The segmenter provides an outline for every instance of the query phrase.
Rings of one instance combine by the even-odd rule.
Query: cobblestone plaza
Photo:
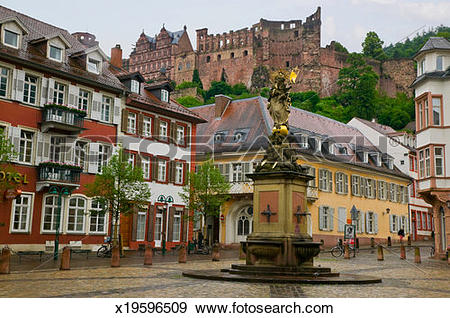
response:
[[[228,258],[216,263],[200,257],[189,256],[187,264],[179,264],[173,256],[156,256],[152,266],[143,267],[143,257],[137,255],[124,258],[120,268],[109,268],[109,259],[100,259],[93,256],[86,260],[79,255],[74,256],[71,271],[58,271],[53,261],[34,262],[31,269],[31,261],[24,258],[19,265],[18,259],[13,259],[11,264],[12,274],[0,276],[0,297],[143,297],[150,298],[167,297],[172,298],[183,297],[262,297],[288,297],[292,298],[305,297],[450,297],[450,274],[449,265],[445,262],[426,258],[430,247],[422,247],[422,264],[414,264],[413,249],[407,250],[407,260],[400,260],[398,247],[385,252],[385,261],[377,261],[377,254],[367,250],[360,251],[356,258],[348,260],[341,258],[334,258],[328,253],[321,253],[315,263],[324,267],[331,267],[333,271],[352,274],[362,274],[380,277],[384,281],[380,284],[358,285],[311,285],[289,284],[255,284],[199,280],[182,277],[182,271],[186,270],[227,268],[233,263],[243,262],[237,260],[237,251],[226,251],[222,254]]]

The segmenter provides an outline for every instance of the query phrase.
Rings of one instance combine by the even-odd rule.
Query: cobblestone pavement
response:
[[[29,271],[23,263],[9,275],[0,275],[0,297],[151,297],[270,297],[437,297],[450,297],[450,267],[446,262],[430,259],[425,256],[430,248],[422,248],[422,264],[415,265],[413,249],[407,251],[407,260],[400,260],[398,247],[385,252],[385,262],[377,261],[377,254],[368,250],[362,251],[353,259],[334,258],[328,253],[321,254],[314,264],[332,268],[335,272],[370,275],[383,278],[382,284],[358,285],[311,285],[289,284],[256,284],[213,281],[186,278],[180,273],[184,270],[228,268],[232,263],[237,263],[237,251],[224,253],[228,256],[234,255],[234,259],[225,259],[219,262],[213,262],[199,257],[184,264],[177,264],[174,257],[161,259],[155,258],[154,265],[146,267],[142,266],[143,258],[138,256],[125,258],[119,268],[109,268],[107,260],[90,259],[85,267],[80,266],[68,271],[59,271],[52,268]],[[22,263],[27,262],[23,258]]]

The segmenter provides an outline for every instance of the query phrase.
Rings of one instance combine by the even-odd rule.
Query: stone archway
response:
[[[252,227],[253,215],[252,216],[253,201],[239,201],[232,204],[226,217],[226,229],[225,243],[228,244],[238,243],[246,238],[247,234],[243,234],[246,233],[250,234],[252,230],[253,226]],[[239,230],[239,219],[241,226],[241,230]]]

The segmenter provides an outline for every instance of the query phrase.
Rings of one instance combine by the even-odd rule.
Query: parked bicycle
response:
[[[113,245],[110,237],[108,237],[104,240],[104,244],[97,250],[97,256],[100,257],[111,257],[112,253],[112,249]]]
[[[210,248],[206,241],[205,241],[201,243],[197,242],[198,241],[194,239],[194,243],[196,247],[196,249],[194,249],[194,253],[197,254],[206,255],[210,254]]]
[[[342,256],[344,253],[344,246],[340,240],[337,245],[331,249],[331,255],[336,258]],[[353,244],[350,244],[348,245],[350,253],[351,252],[353,252],[355,248],[354,248]]]

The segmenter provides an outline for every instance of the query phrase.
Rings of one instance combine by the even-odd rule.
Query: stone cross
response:
[[[261,212],[261,214],[267,217],[268,224],[269,222],[270,224],[270,217],[273,215],[277,214],[276,212],[272,212],[270,209],[270,205],[268,203],[267,208],[267,210]]]
[[[296,218],[297,219],[297,223],[300,223],[300,217],[304,214],[301,211],[301,209],[300,205],[298,205],[297,210],[294,214],[294,215]]]

